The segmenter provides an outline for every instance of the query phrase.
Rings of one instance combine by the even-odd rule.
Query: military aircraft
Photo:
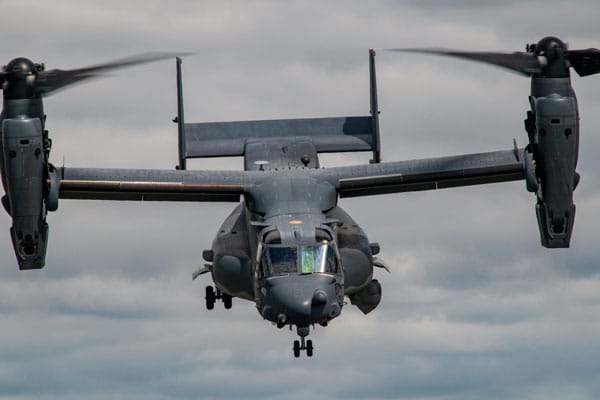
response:
[[[542,246],[550,248],[569,247],[575,214],[573,192],[579,181],[577,170],[579,127],[577,103],[570,79],[570,67],[583,76],[600,72],[600,50],[571,50],[558,38],[546,37],[519,53],[466,52],[442,49],[392,49],[454,56],[498,65],[531,77],[530,109],[524,122],[529,144],[501,151],[382,163],[374,50],[369,50],[370,115],[295,119],[199,123],[186,123],[184,117],[181,58],[176,57],[179,154],[178,166],[172,170],[55,167],[49,161],[51,142],[46,126],[42,98],[70,85],[122,67],[174,57],[167,53],[148,53],[100,65],[70,70],[48,69],[25,58],[13,59],[0,73],[3,92],[0,144],[0,168],[5,193],[1,202],[12,219],[10,233],[20,270],[38,269],[44,267],[48,236],[47,211],[57,211],[60,199],[151,201],[228,202],[238,203],[217,232],[211,248],[202,253],[206,263],[192,274],[194,278],[209,272],[215,285],[206,287],[206,308],[213,309],[218,299],[229,309],[234,297],[254,302],[261,317],[281,328],[295,326],[299,337],[293,344],[294,357],[314,355],[312,340],[306,340],[312,326],[326,325],[341,314],[346,298],[366,315],[377,307],[382,297],[381,285],[373,276],[374,267],[389,268],[375,256],[380,252],[379,244],[370,242],[362,228],[338,205],[339,198],[436,189],[519,180],[537,197],[535,207]],[[186,161],[193,158],[243,156],[244,171],[187,170]],[[370,164],[323,168],[318,160],[321,153],[372,151]]]

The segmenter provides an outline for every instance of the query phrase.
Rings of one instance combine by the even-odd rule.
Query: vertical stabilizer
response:
[[[182,60],[178,57],[176,58],[177,78],[177,110],[178,114],[176,120],[178,124],[178,150],[179,164],[175,167],[180,170],[186,170],[186,159],[185,150],[186,146],[185,141],[185,132],[184,111],[183,98],[182,79],[181,66]]]
[[[369,49],[369,68],[370,90],[370,109],[373,138],[373,158],[370,163],[381,163],[380,148],[379,114],[378,104],[375,64],[375,57],[376,53],[373,49]]]

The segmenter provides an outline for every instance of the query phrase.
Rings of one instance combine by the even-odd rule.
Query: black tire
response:
[[[211,286],[206,286],[206,294],[205,298],[206,302],[206,308],[209,310],[215,309],[214,308],[216,297],[216,295],[213,287]]]
[[[232,307],[232,296],[228,294],[224,293],[222,295],[222,299],[225,309],[231,309]]]
[[[307,340],[306,347],[306,353],[308,357],[312,357],[313,355],[313,349],[314,351],[312,340]]]
[[[295,340],[293,345],[293,349],[294,357],[297,358],[300,356],[300,342],[297,340]]]

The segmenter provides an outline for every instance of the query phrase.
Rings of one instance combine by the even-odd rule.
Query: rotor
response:
[[[525,52],[485,52],[465,51],[442,48],[401,48],[387,49],[392,51],[415,52],[429,54],[451,56],[490,64],[502,67],[527,76],[553,78],[569,77],[569,68],[571,67],[581,76],[591,75],[600,72],[600,50],[593,48],[581,50],[569,50],[567,44],[555,37],[549,36],[542,39],[537,44],[527,44]]]
[[[114,70],[188,54],[190,53],[148,52],[108,62],[70,70],[54,69],[46,71],[44,65],[36,63],[24,57],[15,58],[2,68],[0,75],[0,83],[6,99],[21,99],[47,96],[70,85],[92,78],[101,76],[105,73]]]

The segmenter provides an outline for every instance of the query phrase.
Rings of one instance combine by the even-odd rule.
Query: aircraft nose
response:
[[[305,275],[274,278],[267,284],[263,316],[267,319],[277,323],[282,326],[286,324],[307,325],[318,323],[324,323],[338,316],[342,312],[336,290],[336,279],[330,276],[320,276],[314,275]]]

